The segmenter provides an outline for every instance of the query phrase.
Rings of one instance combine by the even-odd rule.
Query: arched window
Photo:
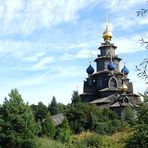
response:
[[[117,88],[117,81],[115,77],[111,77],[113,78],[110,78],[109,83],[109,87],[112,88]]]
[[[127,103],[128,105],[129,101],[129,98],[126,96],[124,99],[124,103]]]

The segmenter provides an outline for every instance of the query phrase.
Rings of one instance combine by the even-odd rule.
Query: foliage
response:
[[[57,106],[58,114],[63,113],[64,113],[66,106],[65,105],[61,103],[57,103]]]
[[[130,137],[126,142],[126,147],[141,147],[145,148],[148,147],[148,115],[148,92],[146,89],[146,92],[142,96],[144,99],[144,101],[138,109],[137,113],[137,117],[138,123],[135,127],[133,136]],[[148,70],[147,66],[148,64],[148,60],[147,58],[142,61],[139,66],[136,66],[138,73],[139,71],[138,76],[146,80],[146,83],[148,83],[147,81],[148,79]],[[139,15],[143,16],[143,15],[147,14],[148,10],[148,9],[140,9],[142,10],[138,11],[137,12],[138,17]],[[145,41],[142,37],[141,42],[142,46],[145,46],[148,50],[148,41]]]
[[[131,136],[133,135],[133,129],[128,127],[126,128],[121,131],[117,132],[110,136],[105,136],[109,138],[110,138],[117,143],[121,143],[126,144],[124,143],[125,141],[126,140]]]
[[[143,99],[143,103],[148,103],[148,89],[143,93],[145,94],[141,94],[140,92],[140,95]]]
[[[0,136],[0,145],[3,147],[8,148],[12,147],[11,148],[21,147],[25,148],[30,147],[28,148],[35,147],[36,145],[36,138],[35,138],[37,134],[39,129],[34,119],[34,117],[31,108],[28,106],[29,105],[24,103],[21,96],[17,90],[18,89],[14,89],[13,91],[12,89],[9,95],[9,99],[5,98],[5,100],[1,108],[0,109],[0,125],[1,129]]]
[[[43,137],[43,135],[48,137],[53,138],[53,137],[55,134],[55,127],[52,121],[50,112],[48,112],[45,119],[41,124],[42,128],[41,134]]]
[[[57,141],[49,139],[50,138],[45,137],[43,138],[38,138],[38,140],[40,144],[41,145],[36,148],[65,148],[67,147],[63,144]]]
[[[85,131],[87,132],[82,132],[79,134],[73,136],[74,140],[75,139],[71,145],[69,144],[63,144],[58,141],[51,140],[48,138],[39,138],[40,146],[39,148],[51,148],[49,147],[58,148],[87,148],[91,143],[94,146],[99,146],[96,144],[100,144],[99,147],[104,148],[123,148],[124,146],[124,139],[125,139],[129,138],[132,134],[131,130],[130,129],[126,129],[124,130],[116,133],[111,136],[105,136],[107,135],[102,136],[94,133],[95,132]]]
[[[143,60],[144,61],[140,63],[139,66],[136,66],[136,70],[138,71],[138,76],[146,80],[148,80],[148,67],[147,69],[148,62],[148,58],[146,58]],[[148,9],[144,8],[146,9],[141,9],[138,11],[137,12],[137,16],[143,16],[147,14],[148,13]],[[140,40],[142,46],[145,46],[146,49],[148,49],[148,41],[145,41],[142,37]]]
[[[137,112],[138,124],[143,124],[141,123],[147,124],[148,122],[148,102],[146,102],[144,101],[138,109]],[[148,95],[144,97],[146,97],[146,99],[148,99]],[[145,99],[144,98],[144,100],[145,100]]]
[[[138,76],[141,77],[141,78],[146,80],[147,81],[148,79],[148,60],[146,57],[143,61],[143,62],[140,63],[138,67],[137,65],[136,68],[138,72]],[[148,82],[145,82],[147,83],[148,83]]]
[[[65,142],[69,143],[70,142],[72,133],[70,128],[68,122],[67,118],[65,116],[64,120],[60,126],[58,130],[57,137],[57,139],[63,143],[67,143]]]
[[[98,122],[95,127],[95,131],[99,134],[105,135],[108,134],[112,134],[125,128],[126,128],[127,124],[123,121],[121,120],[116,119],[112,120],[110,122],[110,120],[103,122]]]
[[[85,143],[86,147],[100,148],[101,148],[102,142],[101,136],[95,135],[91,135],[93,136],[90,136],[84,139],[83,142]]]
[[[79,133],[83,131],[88,131],[86,130],[94,131],[100,134],[111,134],[125,127],[125,123],[120,119],[117,116],[114,112],[108,109],[100,109],[96,106],[91,105],[83,103],[79,103],[74,106],[67,106],[67,109],[65,113],[66,117],[68,118],[69,124],[71,128],[74,133]]]
[[[146,101],[144,101],[138,109],[137,112],[137,121],[138,119],[137,123],[139,123],[135,126],[134,130],[134,134],[126,141],[126,147],[130,148],[131,147],[140,147],[147,148],[148,146],[148,102]],[[145,96],[147,100],[148,96]]]
[[[137,16],[143,16],[147,14],[148,13],[148,9],[146,8],[142,9],[141,9],[137,11]],[[147,0],[147,2],[148,2],[148,1]]]
[[[48,110],[51,114],[51,115],[55,115],[58,114],[58,108],[56,100],[56,99],[53,95],[53,97],[50,104],[49,103]]]
[[[79,95],[78,91],[73,91],[72,98],[71,97],[72,103],[70,104],[74,105],[78,103],[82,102],[81,99],[80,95]]]
[[[73,143],[75,143],[79,142],[83,140],[89,136],[93,135],[94,133],[95,132],[91,132],[88,130],[89,131],[85,131],[78,133],[80,134],[73,135]]]
[[[70,106],[72,105],[67,106],[67,108],[65,112],[65,116],[66,116],[69,122],[69,124],[71,128],[74,133],[78,133],[89,129],[91,128],[90,121],[91,123],[91,112],[93,112],[94,110],[94,114],[96,110],[96,113],[97,111],[99,115],[100,111],[101,110],[96,109],[89,105],[88,104],[80,103],[81,104],[77,104],[74,106]]]
[[[78,142],[74,144],[73,148],[88,148],[86,147],[91,148],[106,148],[104,147],[113,148],[123,148],[124,146],[125,145],[120,142],[117,142],[112,139],[111,137],[107,136],[102,136],[94,133],[90,135],[87,137],[86,137],[80,141],[78,141]]]
[[[134,126],[136,121],[136,113],[133,109],[133,107],[132,109],[129,105],[128,107],[126,107],[124,111],[125,115],[124,119],[129,125]]]
[[[47,106],[42,103],[43,102],[39,102],[38,105],[33,105],[35,104],[31,105],[31,109],[32,108],[35,118],[35,119],[38,123],[38,121],[42,122],[46,117],[48,111]]]
[[[134,136],[132,136],[128,139],[127,139],[126,143],[126,147],[129,148],[138,147],[147,148],[148,146],[148,125],[146,124],[142,124],[138,125],[136,128],[135,126],[135,131],[133,135]]]

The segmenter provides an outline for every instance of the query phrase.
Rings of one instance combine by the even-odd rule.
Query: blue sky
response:
[[[147,8],[146,0],[64,0],[0,0],[0,79],[0,103],[2,103],[6,95],[10,92],[12,88],[17,88],[22,95],[25,102],[33,103],[37,104],[40,100],[47,105],[51,100],[53,95],[56,97],[57,101],[65,104],[70,102],[73,89],[82,93],[83,87],[83,82],[87,75],[85,71],[91,61],[94,68],[96,64],[93,62],[99,52],[98,48],[103,41],[102,36],[104,29],[106,15],[109,15],[109,22],[112,29],[113,37],[112,41],[118,47],[116,51],[117,55],[123,59],[120,65],[121,69],[125,60],[127,66],[130,71],[129,77],[133,83],[135,93],[144,91],[146,87],[145,82],[136,76],[135,70],[135,66],[139,64],[144,58],[148,57],[148,53],[146,49],[140,45],[139,40],[141,37],[148,39],[148,16],[137,17],[135,12],[141,8]]]

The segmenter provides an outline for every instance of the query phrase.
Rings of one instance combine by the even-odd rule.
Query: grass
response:
[[[131,136],[133,132],[132,131],[131,129],[124,129],[123,131],[119,132],[116,133],[111,136],[105,135],[98,135],[94,133],[89,131],[83,132],[77,135],[73,135],[72,138],[73,136],[73,144],[69,145],[67,144],[63,144],[57,141],[53,140],[50,139],[45,137],[43,138],[39,138],[39,142],[40,144],[39,148],[83,148],[83,146],[85,139],[89,139],[89,137],[91,138],[93,136],[97,136],[101,141],[101,148],[124,148],[125,145],[124,140]]]
[[[40,144],[39,147],[40,148],[65,148],[65,145],[57,141],[49,139],[50,138],[43,137],[45,138],[40,138],[38,139]]]

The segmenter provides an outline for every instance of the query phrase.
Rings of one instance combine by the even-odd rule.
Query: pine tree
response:
[[[59,128],[58,138],[61,142],[65,143],[66,142],[70,142],[70,138],[72,133],[69,125],[68,122],[67,118],[65,117],[63,122]]]
[[[48,111],[48,110],[47,106],[42,103],[43,102],[38,102],[38,105],[33,105],[35,104],[31,105],[31,109],[32,108],[35,118],[35,119],[38,123],[38,121],[41,122],[46,118]]]
[[[58,108],[56,100],[57,99],[53,96],[52,100],[49,106],[48,107],[49,112],[50,110],[51,115],[55,115],[58,114]]]
[[[44,123],[43,121],[41,125],[42,125],[42,135],[44,135],[48,137],[53,138],[53,137],[55,134],[55,127],[52,121],[50,112],[48,112],[45,121],[44,119]]]
[[[0,144],[2,147],[9,148],[17,148],[24,147],[22,148],[29,147],[35,147],[36,143],[35,135],[36,136],[38,132],[38,127],[34,119],[34,117],[31,109],[27,103],[26,105],[23,101],[21,96],[17,90],[18,89],[14,89],[13,91],[12,89],[9,95],[9,99],[5,98],[5,100],[1,108],[0,109]]]
[[[72,104],[74,105],[78,103],[82,102],[81,99],[80,95],[79,95],[78,91],[73,91],[72,97],[71,101],[72,99]]]

